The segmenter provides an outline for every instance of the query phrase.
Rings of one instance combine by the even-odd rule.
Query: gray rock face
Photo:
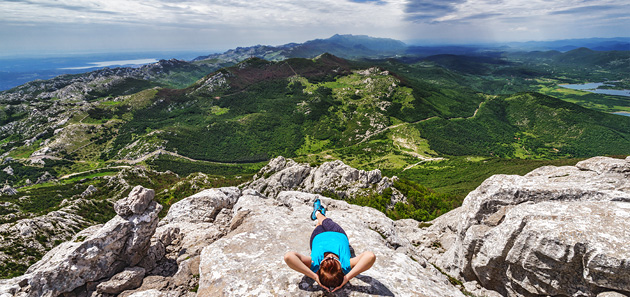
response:
[[[0,217],[9,221],[0,225],[0,262],[4,263],[11,262],[26,265],[40,259],[33,256],[35,254],[43,255],[46,251],[50,250],[55,241],[64,241],[76,234],[75,230],[79,230],[90,223],[80,216],[72,213],[74,207],[84,203],[91,203],[86,201],[77,200],[73,204],[41,216],[21,219],[15,221],[14,218],[21,216],[19,206],[14,204],[8,203],[0,204],[6,210],[12,210],[16,211]],[[9,252],[17,246],[22,246],[14,252]]]
[[[25,275],[20,278],[9,280],[4,283],[0,283],[0,294],[20,294],[24,296],[57,296],[63,293],[70,292],[88,282],[92,282],[110,277],[127,267],[136,265],[144,256],[149,246],[151,238],[158,224],[158,214],[162,207],[154,201],[147,202],[147,196],[152,197],[151,190],[136,188],[129,196],[116,205],[117,210],[124,209],[118,215],[102,226],[94,226],[79,233],[72,240],[61,244],[46,254],[43,258],[28,269]],[[143,213],[119,216],[130,209],[144,209]],[[126,205],[131,207],[122,207]]]
[[[85,198],[91,195],[97,191],[97,188],[94,186],[93,185],[89,185],[83,193],[82,191],[81,197]]]
[[[567,167],[542,167],[524,176],[497,175],[490,178],[468,195],[462,206],[431,222],[421,224],[411,219],[393,221],[378,211],[306,192],[268,189],[276,186],[282,189],[326,189],[325,180],[361,190],[360,185],[378,186],[385,179],[376,171],[370,173],[343,169],[345,165],[333,162],[314,168],[282,158],[275,159],[244,190],[234,187],[205,190],[172,205],[166,217],[158,225],[157,214],[162,207],[153,201],[153,191],[138,187],[115,205],[118,216],[103,225],[89,227],[54,249],[28,270],[26,275],[8,280],[0,280],[0,296],[80,296],[79,290],[90,296],[231,296],[321,296],[323,292],[314,281],[287,267],[282,256],[289,250],[309,255],[308,242],[315,223],[309,219],[313,200],[319,197],[327,208],[327,215],[345,228],[354,252],[372,251],[378,257],[373,267],[350,281],[338,294],[342,296],[464,296],[458,287],[453,286],[431,263],[463,281],[463,288],[477,296],[630,296],[630,231],[630,157],[625,160],[597,157]],[[257,188],[264,189],[269,196],[260,193]]]
[[[41,176],[40,176],[36,182],[36,184],[44,183],[53,180],[57,179],[47,171]]]
[[[250,193],[243,194],[233,209],[233,213],[247,213],[241,224],[222,238],[204,248],[201,256],[199,290],[197,296],[320,296],[322,292],[315,282],[287,267],[283,260],[283,255],[288,251],[295,251],[309,255],[309,237],[316,224],[309,217],[312,201],[318,196],[328,208],[328,215],[342,226],[349,236],[351,246],[357,254],[369,250],[375,253],[377,257],[375,265],[369,270],[353,279],[341,291],[342,296],[464,296],[459,290],[448,283],[447,278],[421,258],[414,258],[407,253],[413,248],[410,242],[403,239],[394,222],[381,213],[371,208],[354,206],[342,201],[334,200],[317,195],[300,192],[281,192],[275,200],[261,198]]]
[[[135,186],[132,190],[128,197],[121,199],[113,206],[117,214],[122,217],[127,217],[136,214],[140,214],[144,212],[154,198],[155,194],[154,190],[145,188],[141,186]]]
[[[7,174],[10,175],[14,175],[14,172],[11,166],[8,166],[3,169],[1,170],[3,171]]]
[[[8,185],[6,185],[0,189],[0,194],[7,195],[16,195],[18,193],[15,189]]]
[[[134,289],[140,286],[144,277],[145,273],[145,269],[140,267],[135,267],[131,268],[127,268],[121,272],[115,275],[107,281],[102,283],[98,284],[96,290],[98,293],[111,294],[118,294],[126,290]]]
[[[258,173],[248,187],[257,191],[264,195],[272,198],[277,196],[280,192],[294,190],[312,193],[334,193],[342,198],[347,197],[354,197],[361,194],[367,195],[375,190],[371,187],[375,187],[376,192],[380,193],[386,188],[391,187],[396,177],[391,179],[387,177],[382,177],[381,173],[378,169],[370,171],[358,170],[347,165],[340,161],[327,162],[318,167],[311,167],[307,164],[300,164],[290,159],[286,159],[280,156],[274,159]]]
[[[145,268],[150,276],[146,278],[141,287],[131,291],[123,292],[125,296],[130,295],[134,296],[153,290],[159,290],[163,296],[184,296],[194,289],[198,283],[199,267],[199,257],[203,248],[225,235],[230,225],[231,215],[231,209],[241,195],[241,191],[235,187],[222,188],[206,190],[186,198],[172,205],[166,217],[161,221],[159,226],[151,240],[151,245],[146,257],[138,264]]]
[[[212,222],[218,214],[222,208],[230,208],[236,203],[242,191],[235,187],[227,187],[229,188],[210,189],[202,191],[172,205],[167,215],[161,223],[161,225],[171,222],[187,222],[191,223],[202,222]]]
[[[424,243],[420,250],[451,274],[460,276],[467,280],[474,281],[505,296],[529,296],[552,295],[575,296],[594,296],[603,291],[615,291],[630,292],[630,279],[628,259],[630,259],[630,176],[630,158],[625,160],[601,157],[597,157],[580,162],[575,166],[539,168],[524,176],[497,175],[490,178],[467,196],[461,208],[444,215],[415,236],[437,242],[446,247],[446,251],[431,254],[429,245]]]

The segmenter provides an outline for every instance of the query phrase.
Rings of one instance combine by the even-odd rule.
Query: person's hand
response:
[[[325,291],[330,292],[330,289],[327,287],[321,284],[320,279],[319,281],[319,277],[316,273],[315,276],[314,280],[318,283],[320,287],[322,287]]]
[[[348,276],[346,275],[345,274],[343,280],[342,284],[330,292],[334,292],[342,288],[349,280]]]

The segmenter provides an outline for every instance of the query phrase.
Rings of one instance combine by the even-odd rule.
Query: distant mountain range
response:
[[[420,43],[406,44],[398,40],[386,38],[376,38],[363,35],[341,35],[337,34],[327,39],[319,39],[308,41],[304,43],[293,43],[277,46],[259,45],[248,47],[241,47],[224,52],[197,57],[191,61],[201,61],[214,59],[237,62],[252,57],[256,57],[271,61],[277,61],[289,58],[312,58],[324,52],[346,59],[353,59],[368,58],[372,59],[385,58],[406,58],[411,59],[415,57],[424,57],[443,54],[466,55],[482,55],[486,56],[493,52],[497,55],[505,52],[532,51],[545,51],[552,50],[564,52],[580,48],[587,48],[597,51],[630,51],[630,38],[602,38],[572,39],[552,41],[539,41],[484,44],[458,45],[424,45]]]
[[[543,50],[555,50],[564,52],[583,47],[586,48],[597,51],[630,51],[630,37],[618,37],[616,38],[595,38],[571,39],[548,41],[537,41],[521,42],[507,43],[506,45],[514,49],[526,51]]]
[[[407,45],[400,41],[387,38],[376,38],[363,35],[338,35],[338,34],[326,39],[317,39],[301,43],[293,43],[277,46],[258,45],[249,47],[241,47],[221,53],[197,57],[191,61],[199,61],[216,59],[237,62],[252,57],[256,57],[271,61],[277,61],[289,58],[312,58],[326,52],[336,56],[348,59],[364,58],[368,57],[373,58],[391,57],[405,52]]]
[[[505,53],[554,50],[564,52],[583,47],[598,51],[630,51],[630,38],[601,38],[573,39],[553,41],[536,41],[500,44],[426,45],[421,42],[411,42],[407,44],[398,40],[387,38],[378,38],[361,35],[341,35],[337,34],[329,38],[312,40],[302,43],[290,43],[278,46],[260,45],[232,49],[225,52],[198,56],[190,61],[214,64],[237,63],[251,57],[256,57],[271,61],[278,61],[290,58],[313,58],[325,52],[346,59],[379,59],[394,58],[412,62],[429,56],[445,54],[457,55],[500,56]],[[80,73],[85,70],[71,68],[88,67],[91,62],[168,57],[172,58],[191,57],[191,53],[177,52],[171,53],[133,53],[85,55],[65,57],[0,59],[0,90],[6,90],[36,79],[49,79],[59,75]],[[90,69],[101,69],[96,66]]]

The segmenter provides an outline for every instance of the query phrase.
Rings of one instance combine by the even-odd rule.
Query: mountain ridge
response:
[[[276,46],[260,45],[248,47],[241,47],[221,53],[198,57],[192,60],[192,62],[216,59],[220,59],[235,62],[239,62],[247,58],[256,57],[272,61],[283,60],[289,58],[313,58],[319,55],[323,52],[328,52],[334,55],[344,58],[358,58],[365,57],[392,56],[403,50],[406,46],[402,41],[386,38],[380,38],[370,37],[366,35],[342,35],[336,34],[331,37],[326,39],[316,39],[307,41],[303,43],[292,43]]]

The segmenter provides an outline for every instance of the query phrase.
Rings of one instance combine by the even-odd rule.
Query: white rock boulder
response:
[[[630,292],[630,209],[630,157],[626,160],[602,157],[597,157],[580,162],[575,166],[556,167],[550,166],[539,168],[524,176],[496,175],[486,180],[475,190],[468,195],[460,208],[448,213],[434,221],[432,226],[421,230],[415,237],[428,239],[418,250],[450,273],[467,281],[476,281],[484,287],[498,292],[505,296],[539,296],[543,295],[580,296],[594,296],[601,292],[610,291]],[[437,252],[429,246],[430,242],[445,247],[445,251]]]

